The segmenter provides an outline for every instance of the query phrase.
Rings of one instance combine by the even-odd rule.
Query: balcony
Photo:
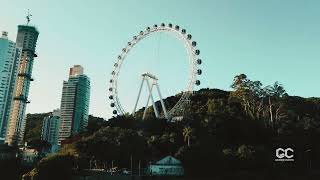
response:
[[[23,95],[18,96],[14,97],[14,100],[26,102],[28,102],[27,98]]]
[[[22,51],[25,52],[25,51],[30,52],[33,54],[35,53],[33,49],[27,48],[23,48]]]
[[[20,77],[24,77],[30,80],[30,81],[34,81],[34,80],[31,76],[30,74],[24,73],[19,73],[18,76]]]

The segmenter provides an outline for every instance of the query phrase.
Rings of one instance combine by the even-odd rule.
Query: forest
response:
[[[61,149],[59,153],[49,155],[40,160],[31,171],[24,175],[24,179],[70,179],[74,172],[89,168],[94,160],[96,168],[110,167],[111,163],[115,166],[125,168],[130,168],[131,157],[136,169],[140,160],[142,168],[166,156],[171,155],[182,161],[187,177],[209,177],[213,179],[285,179],[289,178],[294,179],[308,176],[315,179],[320,176],[320,146],[319,142],[320,136],[320,98],[306,98],[288,95],[283,85],[277,82],[271,85],[263,86],[262,82],[250,79],[244,74],[239,74],[230,82],[232,91],[226,91],[208,88],[195,91],[191,99],[191,103],[184,111],[183,120],[174,122],[155,118],[152,107],[148,107],[146,120],[142,120],[141,116],[144,108],[140,109],[134,117],[127,115],[114,117],[106,121],[101,118],[90,116],[87,131],[71,137]],[[47,114],[28,115],[25,140],[40,149],[46,146],[46,142],[41,144],[40,138],[42,118]],[[294,162],[275,162],[275,149],[280,147],[285,148],[289,147],[294,149]],[[164,99],[166,107],[172,107],[182,94],[178,94]],[[161,107],[160,103],[156,101],[156,106]]]

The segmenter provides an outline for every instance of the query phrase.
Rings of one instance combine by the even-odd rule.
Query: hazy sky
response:
[[[200,88],[212,87],[228,90],[234,76],[240,73],[244,73],[254,80],[260,80],[266,85],[278,81],[284,85],[289,94],[308,97],[320,95],[319,73],[320,61],[320,1],[315,0],[183,0],[65,0],[1,0],[0,23],[0,31],[8,31],[10,39],[15,40],[18,24],[25,24],[26,9],[30,9],[32,16],[31,24],[36,25],[40,32],[37,48],[39,57],[34,61],[33,74],[35,80],[31,85],[29,98],[31,102],[27,108],[27,112],[33,113],[48,112],[60,106],[63,79],[67,81],[69,68],[75,64],[80,64],[85,68],[85,72],[91,79],[91,91],[90,114],[108,118],[111,114],[108,98],[108,83],[113,64],[121,50],[131,38],[141,30],[156,23],[170,23],[177,24],[186,29],[198,43],[198,47],[201,52],[203,74],[200,78],[202,84]],[[131,111],[135,100],[143,71],[150,71],[159,77],[159,84],[164,96],[172,95],[184,89],[188,78],[188,65],[186,53],[181,42],[167,34],[156,34],[137,45],[130,53],[124,64],[120,78],[119,87],[120,101],[127,110]]]

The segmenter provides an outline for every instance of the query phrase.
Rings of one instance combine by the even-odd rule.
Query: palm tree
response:
[[[189,127],[186,127],[184,128],[182,133],[184,137],[184,142],[187,142],[188,147],[190,147],[190,139],[192,135],[193,131],[193,129],[192,128],[188,126]]]

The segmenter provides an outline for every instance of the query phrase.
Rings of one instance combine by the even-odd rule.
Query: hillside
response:
[[[320,98],[306,98],[288,95],[282,85],[277,82],[268,86],[262,86],[262,82],[249,80],[243,73],[235,77],[231,85],[233,89],[231,92],[215,89],[202,89],[196,92],[191,98],[191,105],[186,109],[183,121],[168,122],[164,119],[156,119],[152,114],[153,108],[149,107],[148,116],[144,121],[139,117],[133,117],[129,115],[112,118],[107,121],[99,120],[89,120],[90,130],[69,140],[69,144],[65,145],[55,157],[59,159],[72,158],[74,163],[80,169],[88,169],[91,159],[95,160],[97,168],[109,166],[111,161],[117,167],[130,168],[130,157],[134,158],[135,168],[139,159],[142,167],[146,167],[150,161],[155,161],[170,154],[181,160],[188,176],[212,176],[212,169],[215,177],[227,177],[231,179],[249,179],[263,177],[271,179],[304,176],[309,172],[309,163],[312,158],[312,168],[320,170],[320,146],[318,142],[320,137]],[[285,148],[293,148],[295,161],[291,163],[275,163],[275,148]],[[179,95],[165,98],[166,107],[172,106],[178,99]],[[49,164],[51,160],[45,158],[38,166]],[[142,108],[138,113],[142,114]]]
[[[48,116],[51,112],[47,112],[49,113],[28,114],[27,115],[26,126],[24,138],[24,141],[32,144],[34,142],[39,142],[41,138],[41,134],[42,124],[44,117]],[[88,132],[92,132],[98,129],[99,126],[104,123],[104,119],[102,118],[96,117],[92,115],[89,115],[88,128]]]

